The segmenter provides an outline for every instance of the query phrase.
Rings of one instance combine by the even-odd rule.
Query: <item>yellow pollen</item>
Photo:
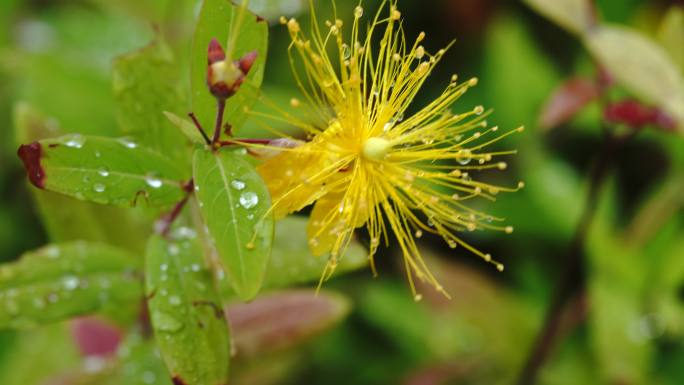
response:
[[[377,137],[371,137],[365,141],[362,152],[364,157],[369,160],[378,161],[383,160],[391,147],[391,145],[389,141],[385,139]]]

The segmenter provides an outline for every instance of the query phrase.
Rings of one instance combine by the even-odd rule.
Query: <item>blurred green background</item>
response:
[[[353,310],[345,320],[304,345],[245,364],[244,384],[515,384],[528,357],[558,283],[566,276],[572,240],[587,199],[592,166],[606,149],[602,102],[638,96],[619,83],[603,97],[589,102],[573,117],[548,128],[539,123],[552,92],[571,78],[595,79],[596,63],[579,38],[519,1],[473,0],[399,1],[408,37],[427,32],[426,48],[434,51],[458,39],[415,104],[420,105],[439,93],[454,72],[464,79],[476,75],[481,82],[452,107],[461,112],[480,104],[495,110],[488,122],[509,129],[525,124],[525,134],[512,136],[500,146],[519,150],[505,173],[483,176],[509,185],[523,179],[527,187],[515,194],[499,194],[496,204],[482,207],[515,227],[513,235],[482,232],[464,234],[464,238],[506,264],[502,274],[462,249],[452,250],[437,239],[423,237],[420,244],[453,299],[449,301],[430,295],[416,304],[406,285],[397,250],[384,250],[378,258],[380,277],[374,280],[366,269],[334,279],[327,285],[352,297]],[[538,373],[538,384],[684,384],[684,136],[676,132],[646,125],[612,154],[592,215],[593,220],[577,252],[582,265],[572,278],[577,289],[562,309],[555,341]],[[16,154],[17,140],[12,129],[24,110],[39,112],[50,125],[67,132],[121,135],[111,79],[114,58],[150,43],[157,30],[163,30],[177,58],[177,82],[170,88],[188,89],[190,39],[200,4],[190,0],[1,0],[0,11],[0,261],[8,261],[56,236],[29,185]],[[55,380],[81,362],[67,332],[58,327],[19,333],[0,331],[0,384],[12,385],[77,384]],[[252,0],[252,9],[275,23],[271,31],[264,93],[278,102],[298,95],[292,84],[286,53],[289,37],[276,20],[282,14],[307,20],[307,0]],[[660,0],[596,0],[599,19],[628,26],[660,45],[665,14],[683,2]],[[338,1],[338,16],[350,21],[355,1]],[[668,51],[681,74],[683,44]],[[93,237],[117,243],[115,230],[103,229]],[[320,15],[333,12],[329,1],[315,0]],[[379,2],[365,1],[366,15],[372,14]],[[630,131],[623,125],[614,125],[607,130]],[[165,383],[150,376],[143,383]],[[79,238],[62,232],[60,238]],[[641,73],[647,83],[651,72]]]

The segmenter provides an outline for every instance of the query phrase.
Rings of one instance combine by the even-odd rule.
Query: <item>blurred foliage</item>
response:
[[[495,109],[490,122],[509,129],[524,124],[528,130],[498,146],[517,149],[502,183],[526,182],[523,191],[498,197],[493,214],[507,218],[515,228],[513,236],[477,232],[463,237],[506,262],[506,272],[497,273],[462,250],[451,250],[427,236],[422,239],[435,270],[453,297],[450,301],[426,293],[422,302],[413,302],[391,248],[378,257],[380,276],[376,280],[365,270],[340,276],[324,286],[349,297],[323,294],[314,306],[291,291],[273,294],[237,310],[237,316],[262,315],[279,329],[239,327],[233,336],[250,354],[238,355],[232,369],[234,384],[511,384],[529,353],[556,283],[564,273],[566,253],[586,200],[589,173],[603,146],[605,104],[631,97],[672,113],[673,120],[681,119],[684,29],[684,7],[679,1],[611,0],[583,1],[432,0],[424,2],[400,1],[408,36],[426,30],[426,48],[437,48],[457,38],[417,105],[435,95],[454,72],[463,78],[478,76],[480,85],[460,99],[459,110],[482,104]],[[112,137],[125,134],[151,145],[182,147],[185,142],[161,111],[168,111],[181,117],[191,108],[191,37],[201,7],[198,1],[6,0],[0,2],[0,167],[0,261],[9,261],[50,241],[82,240],[112,244],[141,256],[154,219],[146,207],[124,212],[29,188],[15,153],[19,143],[71,133]],[[682,134],[650,125],[639,128],[638,133],[616,154],[582,253],[586,286],[579,305],[570,307],[559,339],[539,375],[539,384],[680,384],[684,375],[684,144]],[[130,329],[114,357],[82,356],[66,322],[24,331],[0,330],[0,383],[10,385],[87,384],[169,384],[161,360],[147,333],[127,317],[104,314]],[[264,275],[267,289],[298,285],[311,289],[325,261],[312,260],[293,273],[296,257],[314,258],[276,232],[274,257]],[[599,97],[586,97],[567,119],[543,130],[538,126],[552,95],[573,78],[593,82],[601,76],[596,60],[611,74],[611,88]],[[262,92],[285,107],[295,91],[285,51],[289,40],[285,29],[272,26]],[[307,0],[252,0],[251,8],[274,24],[281,14],[307,17]],[[363,236],[344,270],[354,270],[364,263]],[[281,227],[291,228],[293,238],[303,237],[304,223],[295,218]],[[338,16],[349,19],[355,2],[337,2]],[[329,1],[315,0],[318,14],[332,13]],[[240,133],[267,135],[252,121]],[[154,118],[135,115],[138,107],[160,111]],[[302,314],[302,324],[289,325],[286,314]],[[379,1],[365,3],[365,14],[372,14]],[[150,81],[151,76],[167,79],[166,87]],[[153,140],[152,132],[165,132],[163,142]],[[166,154],[182,161],[190,153]],[[0,298],[0,312],[7,312],[5,297]],[[631,131],[627,123],[609,129]],[[278,308],[289,297],[291,308]]]

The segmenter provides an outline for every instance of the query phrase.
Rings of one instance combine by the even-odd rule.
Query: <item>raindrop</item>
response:
[[[239,191],[244,189],[246,185],[245,182],[242,181],[238,179],[235,179],[230,182],[232,188]]]
[[[104,177],[108,177],[110,173],[109,169],[108,168],[103,166],[104,167],[100,167],[97,171],[100,176]]]
[[[137,145],[133,140],[132,138],[128,137],[118,138],[117,140],[120,144],[126,147],[126,148],[133,149],[137,147]]]
[[[34,298],[33,303],[34,307],[38,309],[43,309],[46,305],[45,300],[42,298],[36,297],[38,298]]]
[[[163,184],[162,180],[153,176],[149,175],[148,174],[145,179],[146,184],[151,187],[157,189],[155,188],[160,188]]]
[[[240,195],[239,199],[240,205],[242,205],[244,208],[249,209],[257,205],[259,201],[259,199],[257,195],[253,192],[245,192]]]
[[[152,384],[156,383],[156,376],[154,372],[149,371],[145,371],[142,375],[142,379],[143,383],[148,384]]]
[[[55,246],[49,246],[49,247],[45,249],[45,255],[50,259],[55,259],[59,258],[60,254],[60,250],[59,247]]]
[[[471,159],[471,154],[470,150],[460,150],[458,154],[457,155],[457,162],[462,165],[466,165],[470,163]]]
[[[93,185],[93,190],[96,192],[101,193],[105,191],[106,190],[106,186],[105,185],[100,183],[95,183],[97,184]]]
[[[351,55],[351,51],[349,46],[345,44],[343,44],[342,47],[342,51],[343,59],[349,59]]]
[[[175,244],[170,244],[168,247],[168,251],[170,255],[178,255],[178,254],[180,250],[179,246]]]
[[[67,276],[62,279],[62,283],[65,289],[68,290],[74,290],[78,287],[79,283],[79,279],[77,277],[73,276]]]
[[[66,136],[63,141],[64,145],[68,147],[75,148],[80,149],[78,148],[82,148],[86,140],[82,135],[78,134],[74,134],[72,135]]]
[[[182,304],[182,300],[179,296],[173,295],[174,296],[170,296],[168,300],[169,304],[173,306],[178,306]]]
[[[158,311],[152,312],[152,322],[156,329],[166,332],[177,332],[183,328],[183,323],[178,320],[172,316],[166,313]]]

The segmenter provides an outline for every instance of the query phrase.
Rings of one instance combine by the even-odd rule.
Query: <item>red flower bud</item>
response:
[[[247,74],[253,65],[257,57],[257,51],[249,52],[236,62],[227,61],[225,52],[220,44],[216,39],[212,39],[209,44],[208,49],[207,83],[210,91],[216,98],[224,100],[233,95],[239,88]]]

